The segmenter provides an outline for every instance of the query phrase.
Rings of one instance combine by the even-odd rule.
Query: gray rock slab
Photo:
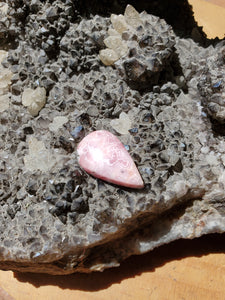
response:
[[[41,29],[43,19],[40,12],[28,22],[16,48],[9,51],[8,61],[3,64],[13,72],[9,106],[0,115],[0,238],[0,269],[55,274],[67,274],[75,272],[90,272],[116,266],[124,259],[133,254],[140,254],[180,238],[193,238],[209,233],[225,231],[225,202],[224,198],[225,178],[225,141],[220,118],[213,118],[219,114],[212,114],[208,104],[216,101],[202,98],[210,83],[202,77],[204,72],[214,75],[212,84],[216,84],[224,69],[224,63],[221,59],[225,47],[222,41],[215,47],[202,48],[190,39],[175,38],[171,49],[176,69],[163,58],[158,78],[150,89],[144,84],[140,89],[122,74],[119,67],[104,66],[99,59],[98,55],[110,24],[109,19],[94,15],[91,19],[72,20],[65,32],[57,24],[55,36],[51,37]],[[115,134],[122,142],[134,160],[145,183],[144,190],[135,190],[112,185],[92,177],[81,170],[77,161],[76,147],[80,140],[91,131],[105,129]],[[39,86],[47,90],[47,102],[37,116],[32,116],[22,104],[22,91],[27,88],[34,89]],[[131,125],[127,133],[121,135],[112,126],[112,120],[118,120],[122,112],[128,114]],[[163,38],[154,42],[155,57],[160,57],[159,51],[166,39],[166,32],[162,30]],[[44,44],[33,39],[34,32],[28,29],[36,23],[39,34],[34,38],[43,39]],[[57,16],[54,10],[48,9],[48,27]],[[217,97],[223,97],[224,85],[223,80],[216,89]],[[50,130],[55,121],[62,117],[66,121]],[[56,54],[51,54],[52,41],[58,45]],[[156,19],[150,16],[147,27]]]

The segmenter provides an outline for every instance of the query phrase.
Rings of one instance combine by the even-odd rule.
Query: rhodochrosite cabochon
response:
[[[77,148],[78,156],[78,162],[81,167],[88,173],[96,177],[109,182],[127,187],[136,188],[140,189],[144,187],[143,181],[134,162],[122,143],[119,140],[116,136],[109,132],[104,130],[98,130],[100,131],[95,131],[87,135],[79,144]]]

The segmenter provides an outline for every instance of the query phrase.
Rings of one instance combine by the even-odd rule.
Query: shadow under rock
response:
[[[144,9],[149,13],[160,17],[161,18],[165,19],[167,23],[171,25],[178,36],[187,38],[188,37],[192,38],[203,46],[205,46],[212,42],[207,39],[206,36],[201,27],[198,26],[194,18],[194,15],[192,7],[187,0],[153,0],[149,1],[143,0],[135,1],[137,0],[116,0],[112,1],[104,0],[82,0],[82,4],[79,8],[80,13],[87,16],[91,15],[99,14],[103,16],[108,16],[112,13],[120,14],[121,13],[123,14],[127,4],[130,4],[136,8],[141,13]]]
[[[58,286],[62,289],[66,289],[88,291],[96,291],[105,289],[114,284],[122,281],[127,278],[138,276],[145,272],[153,272],[158,268],[173,260],[180,260],[184,258],[193,256],[198,257],[212,253],[225,253],[225,233],[221,234],[211,234],[192,240],[179,240],[166,245],[164,245],[146,254],[138,256],[132,256],[121,263],[120,267],[106,270],[102,273],[98,272],[94,272],[89,274],[76,273],[71,275],[60,275],[56,276],[44,274],[22,273],[15,272],[13,277],[22,282],[28,282],[36,287],[45,286],[47,285]]]

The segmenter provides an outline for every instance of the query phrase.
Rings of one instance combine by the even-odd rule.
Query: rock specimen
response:
[[[114,28],[109,28],[108,37],[104,39],[104,43],[108,48],[100,51],[100,58],[105,65],[110,65],[114,63],[120,73],[132,88],[138,89],[140,90],[152,87],[152,86],[160,81],[165,80],[166,72],[174,72],[175,68],[174,67],[176,59],[174,52],[175,52],[175,36],[171,27],[163,20],[154,16],[150,16],[144,12],[140,14],[129,4],[126,8],[124,15],[111,15],[111,21]]]
[[[143,182],[137,169],[132,159],[127,151],[123,145],[116,136],[107,131],[99,130],[100,131],[95,131],[86,136],[79,144],[77,149],[78,155],[78,162],[81,167],[86,171],[92,175],[103,180],[119,185],[132,188],[143,188],[144,186]]]
[[[112,14],[111,16],[111,20],[113,27],[114,28],[109,28],[108,32],[109,36],[108,37],[104,39],[104,43],[108,48],[100,51],[100,58],[102,62],[106,65],[111,65],[115,62],[120,58],[128,53],[128,47],[125,41],[122,40],[122,36],[123,32],[127,31],[129,26],[128,22],[127,24],[127,19],[122,15],[118,15]],[[137,23],[133,22],[133,27],[137,27],[136,26],[140,17],[138,13],[132,6],[128,5],[125,12],[125,15],[129,14],[130,9],[133,9],[134,15],[134,19],[137,20]],[[136,16],[138,17],[135,19],[135,15]]]
[[[141,13],[141,26],[123,32],[125,24],[133,27],[139,20],[137,13],[130,6],[123,16],[115,15],[110,18],[95,15],[90,18],[81,18],[74,8],[73,1],[24,1],[6,1],[8,8],[8,28],[4,19],[0,23],[0,38],[7,43],[15,36],[15,41],[4,64],[13,74],[9,95],[10,105],[0,113],[0,238],[0,268],[20,271],[43,272],[54,274],[67,274],[75,272],[89,272],[119,265],[120,261],[132,254],[139,254],[179,238],[192,238],[209,233],[225,231],[225,204],[224,200],[225,178],[225,146],[223,126],[216,126],[222,123],[224,81],[221,75],[224,69],[224,43],[203,48],[190,39],[178,38],[164,20],[146,13]],[[99,130],[109,131],[119,139],[137,166],[144,183],[144,189],[134,189],[116,185],[94,178],[83,171],[78,162],[77,147],[85,136]],[[128,48],[128,52],[122,56],[112,65],[104,65],[99,58],[99,51],[105,49],[104,40],[113,35],[120,37]],[[38,113],[31,115],[21,101],[23,91],[27,89],[35,90],[45,88],[47,102]],[[213,103],[217,103],[216,110],[210,110]],[[110,28],[111,21],[117,26]],[[112,41],[108,40],[106,44],[111,45]]]

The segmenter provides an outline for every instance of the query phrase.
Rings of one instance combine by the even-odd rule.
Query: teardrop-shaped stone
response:
[[[96,177],[109,182],[127,187],[135,188],[140,189],[144,187],[144,183],[134,162],[122,143],[119,140],[116,136],[109,132],[104,130],[98,130],[100,131],[95,131],[87,135],[79,144],[77,148],[78,156],[78,162],[81,167],[88,173]]]

